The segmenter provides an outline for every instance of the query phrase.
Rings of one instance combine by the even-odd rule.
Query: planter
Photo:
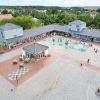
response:
[[[18,63],[17,60],[14,60],[13,63],[15,65]]]
[[[23,68],[24,66],[23,62],[22,64],[21,62],[19,65],[19,68]]]

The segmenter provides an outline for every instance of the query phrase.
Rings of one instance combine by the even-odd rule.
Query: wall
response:
[[[5,37],[2,30],[0,30],[0,42],[5,42],[5,40],[6,42]]]
[[[73,31],[82,31],[85,27],[86,29],[86,23],[84,23],[80,25],[79,26],[78,28],[76,24],[74,24],[68,25],[68,30]]]
[[[100,38],[94,38],[94,42],[100,43]]]
[[[81,31],[86,28],[86,23],[83,23],[80,27],[80,31]]]
[[[16,37],[24,35],[23,34],[23,29],[22,28],[19,28],[15,29],[4,31],[5,39],[10,39]]]
[[[76,25],[74,24],[70,24],[72,25],[68,26],[68,30],[75,31],[77,31]]]

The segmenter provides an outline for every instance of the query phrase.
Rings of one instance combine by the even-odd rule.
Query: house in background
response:
[[[77,32],[81,31],[86,28],[86,23],[82,21],[78,20],[77,20],[70,22],[68,25],[68,30],[71,31],[77,31],[75,32],[79,31]]]
[[[33,18],[31,19],[36,21],[40,19],[33,17]]]
[[[0,41],[4,43],[6,45],[8,43],[7,40],[15,38],[22,36],[23,36],[23,28],[17,25],[11,23],[7,23],[7,24],[0,26]],[[9,46],[10,48],[10,43]]]
[[[90,17],[94,19],[97,15],[98,13],[94,10],[90,12]]]
[[[10,14],[0,14],[0,20],[5,19],[10,19],[14,17]]]

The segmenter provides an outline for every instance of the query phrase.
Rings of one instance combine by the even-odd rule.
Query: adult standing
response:
[[[88,65],[90,61],[90,60],[89,58],[87,61]]]

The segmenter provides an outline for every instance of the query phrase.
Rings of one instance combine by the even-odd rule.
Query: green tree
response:
[[[9,13],[8,10],[4,9],[1,13],[2,14],[8,14]]]
[[[0,49],[4,48],[4,45],[1,41],[0,44]]]
[[[36,20],[38,21],[32,19],[32,16],[17,16],[17,17],[10,19],[4,19],[0,21],[0,25],[2,25],[6,23],[13,23],[19,25],[23,27],[23,29],[29,29],[33,27],[38,27],[42,25],[42,24],[40,20]]]
[[[99,13],[100,13],[100,9],[95,10]]]

